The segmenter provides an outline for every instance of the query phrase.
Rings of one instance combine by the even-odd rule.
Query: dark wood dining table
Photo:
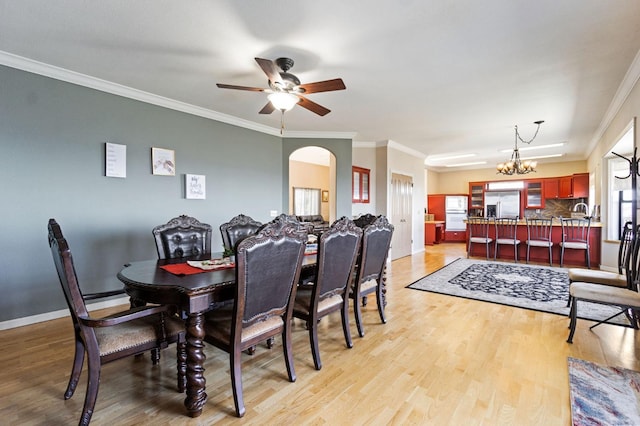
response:
[[[138,261],[127,264],[117,275],[118,279],[124,283],[127,294],[134,300],[147,303],[166,304],[173,304],[178,306],[186,317],[187,368],[186,377],[186,397],[184,403],[188,413],[192,417],[199,416],[207,399],[203,365],[206,358],[204,351],[204,315],[211,307],[213,303],[233,299],[235,295],[235,285],[236,275],[235,268],[222,269],[187,275],[176,275],[161,268],[163,265],[184,263],[188,260],[203,260],[222,257],[218,252],[205,257]],[[316,262],[316,254],[305,255],[303,262],[303,269],[312,268]]]

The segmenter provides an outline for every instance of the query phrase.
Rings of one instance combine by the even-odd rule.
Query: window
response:
[[[622,228],[625,222],[631,220],[632,216],[631,203],[633,194],[631,189],[630,164],[625,158],[621,158],[617,156],[611,156],[606,159],[608,184],[608,214],[607,221],[608,227],[607,238],[613,240],[619,240],[621,236]],[[633,126],[630,126],[625,133],[618,141],[611,152],[630,157],[629,152],[633,151]]]
[[[352,202],[355,203],[369,203],[370,177],[370,169],[361,168],[361,167],[352,166],[352,189],[353,187]]]
[[[294,187],[293,201],[294,203],[294,215],[317,215],[321,214],[321,190],[316,188],[300,188]]]

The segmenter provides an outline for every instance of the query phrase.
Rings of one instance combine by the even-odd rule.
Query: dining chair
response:
[[[617,268],[616,272],[600,270],[595,270],[580,268],[569,268],[568,273],[570,283],[577,282],[585,282],[589,283],[615,287],[632,289],[632,277],[626,273],[627,265],[633,252],[633,246],[635,239],[635,235],[632,229],[632,222],[625,222],[622,233],[618,251]],[[570,306],[571,298],[570,296],[567,306]],[[634,313],[629,313],[628,317],[634,316]]]
[[[223,244],[225,250],[234,250],[238,242],[248,236],[255,234],[262,225],[262,223],[253,219],[249,216],[243,214],[239,214],[227,222],[220,225],[219,229],[221,233]]]
[[[564,255],[566,249],[575,250],[583,250],[585,253],[587,266],[590,270],[590,242],[589,242],[591,218],[565,218],[561,217],[560,219],[562,228],[562,238],[560,243],[561,249],[560,266],[564,266]]]
[[[289,380],[293,383],[296,379],[293,361],[291,337],[292,310],[307,238],[307,228],[286,220],[274,220],[265,225],[259,232],[240,241],[237,246],[236,261],[236,285],[234,303],[209,311],[206,315],[204,325],[205,341],[230,354],[230,371],[236,414],[241,417],[245,414],[241,370],[241,353],[261,342],[280,334],[283,341],[283,350]]]
[[[638,293],[638,285],[640,277],[640,240],[637,233],[633,233],[632,242],[632,248],[626,257],[625,273],[629,280],[629,287],[620,287],[587,282],[572,282],[569,287],[570,299],[570,330],[567,342],[572,343],[577,323],[579,302],[583,301],[613,306],[620,308],[621,310],[605,319],[601,320],[589,327],[591,329],[605,323],[617,316],[630,311],[633,312],[640,310],[640,293]],[[635,315],[629,316],[633,327],[638,328],[637,319]]]
[[[354,223],[359,227],[362,228],[362,229],[371,224],[376,220],[377,216],[373,215],[369,213],[366,213],[354,219]]]
[[[489,260],[489,247],[493,240],[490,236],[490,230],[494,223],[494,218],[474,217],[467,217],[468,240],[467,259],[470,256],[472,248],[472,244],[481,244],[485,245],[486,253],[486,259]]]
[[[359,303],[361,299],[366,306],[366,296],[375,292],[379,316],[382,323],[386,323],[385,308],[386,301],[384,297],[385,285],[384,273],[394,227],[384,215],[379,215],[375,221],[363,229],[362,243],[356,263],[356,273],[354,281],[351,287],[349,297],[354,300],[354,313],[359,336],[364,337],[361,308]]]
[[[172,219],[165,224],[159,225],[153,228],[152,231],[155,241],[159,259],[169,259],[203,255],[211,253],[211,246],[212,228],[210,224],[203,223],[192,217],[185,215],[181,215]]]
[[[355,264],[363,232],[349,218],[343,217],[336,221],[320,236],[318,244],[317,261],[314,271],[314,282],[298,287],[293,310],[293,316],[305,321],[308,330],[314,365],[317,370],[322,369],[318,341],[318,324],[321,318],[337,311],[341,311],[341,318],[344,337],[348,349],[353,347],[349,326],[349,285],[352,281]]]
[[[551,267],[552,265],[552,248],[554,244],[552,240],[552,218],[525,218],[527,233],[527,239],[525,243],[527,247],[526,262],[529,263],[530,257],[530,252],[531,248],[536,248],[536,247],[548,249],[549,261]]]
[[[84,297],[79,286],[71,251],[58,223],[54,219],[50,219],[48,225],[48,240],[60,283],[69,309],[75,336],[75,352],[72,369],[68,385],[64,395],[65,401],[73,396],[81,374],[86,354],[88,379],[84,403],[79,425],[88,425],[94,410],[100,382],[101,368],[103,364],[130,356],[140,354],[148,350],[165,348],[170,343],[177,343],[177,356],[178,392],[184,392],[186,381],[186,345],[184,324],[175,314],[175,307],[165,305],[133,308],[101,318],[91,316],[87,310]],[[100,298],[98,294],[91,294],[92,299]]]

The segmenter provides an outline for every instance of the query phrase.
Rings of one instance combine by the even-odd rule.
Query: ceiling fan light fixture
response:
[[[283,92],[276,92],[267,96],[269,100],[276,109],[283,111],[288,111],[292,109],[301,99],[297,96],[289,93]]]

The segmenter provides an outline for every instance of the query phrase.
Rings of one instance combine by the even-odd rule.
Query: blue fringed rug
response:
[[[460,258],[406,287],[410,288],[495,303],[568,316],[569,310],[567,306],[569,283],[567,268],[537,266],[518,263],[495,262]],[[579,302],[578,313],[580,318],[599,321],[621,311],[616,307],[586,302]],[[629,326],[629,322],[623,314],[611,320],[612,323]]]
[[[621,368],[603,366],[586,361],[569,357],[568,362],[572,421],[574,426],[609,425],[640,425],[639,399],[640,395],[640,373],[635,371]]]

